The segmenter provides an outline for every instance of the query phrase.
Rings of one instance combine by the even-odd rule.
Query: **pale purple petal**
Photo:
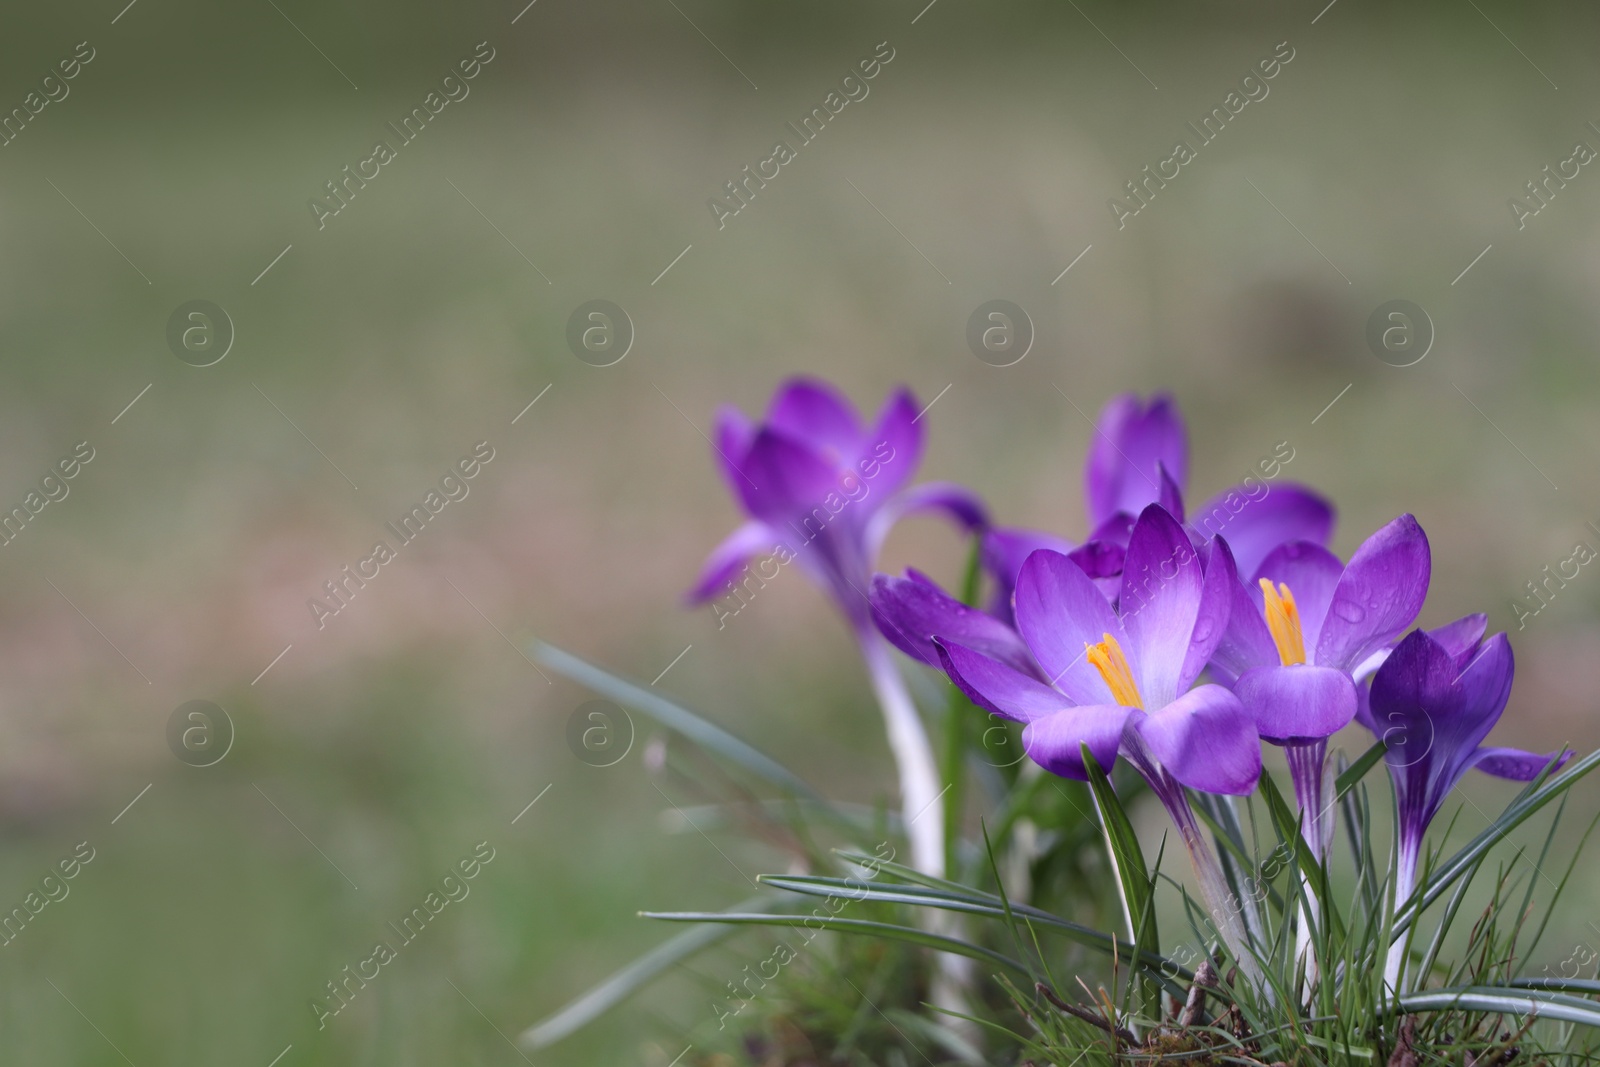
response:
[[[867,558],[875,558],[892,527],[903,518],[919,511],[931,510],[944,512],[967,531],[983,528],[987,522],[987,513],[981,501],[973,492],[952,483],[938,482],[923,483],[884,499],[872,482],[866,480],[867,494],[855,505],[872,511],[866,527]]]
[[[1125,560],[1118,611],[1129,639],[1124,648],[1146,707],[1161,707],[1176,697],[1200,607],[1204,582],[1202,563],[1182,526],[1159,505],[1151,505],[1142,513],[1133,530]]]
[[[1535,753],[1513,748],[1495,747],[1480,747],[1475,755],[1475,769],[1500,778],[1524,782],[1531,781],[1560,757],[1552,773],[1568,762],[1575,754],[1572,750],[1563,750],[1559,753]]]
[[[1157,462],[1157,469],[1159,484],[1159,490],[1157,502],[1181,524],[1184,520],[1184,502],[1181,488],[1167,469],[1164,463]]]
[[[1476,650],[1481,644],[1487,625],[1487,615],[1480,613],[1465,616],[1441,627],[1429,630],[1429,635],[1453,656],[1459,658],[1470,650]]]
[[[1045,549],[1031,553],[1020,572],[1015,597],[1017,627],[1049,681],[1078,704],[1103,703],[1110,694],[1105,682],[1085,656],[1085,645],[1099,643],[1108,632],[1125,644],[1123,628],[1105,597],[1083,571],[1064,555]]]
[[[1254,790],[1261,772],[1260,743],[1253,718],[1235,695],[1219,685],[1203,685],[1190,691],[1133,725],[1151,754],[1181,784],[1205,792],[1244,796]]]
[[[1087,774],[1082,759],[1082,748],[1086,743],[1097,764],[1107,773],[1111,771],[1118,753],[1124,727],[1129,717],[1140,714],[1132,709],[1115,705],[1086,705],[1066,709],[1032,721],[1023,731],[1023,746],[1029,757],[1050,773],[1076,780],[1087,780]]]
[[[940,655],[941,664],[951,679],[973,703],[1004,718],[1023,723],[1054,714],[1070,706],[1072,702],[1065,696],[1041,682],[998,661],[954,642],[939,641],[935,646]]]
[[[1142,408],[1136,395],[1125,394],[1112,399],[1102,410],[1084,470],[1090,525],[1098,525],[1119,512],[1137,516],[1148,504],[1158,502],[1162,490],[1157,464],[1164,466],[1179,491],[1186,485],[1188,465],[1187,436],[1182,419],[1169,395],[1153,396],[1148,408]]]
[[[989,528],[982,536],[980,551],[980,563],[995,581],[995,589],[992,611],[998,617],[1009,622],[1013,617],[1012,601],[1018,575],[1025,560],[1035,551],[1044,548],[1065,554],[1073,550],[1072,543],[1043,532],[1018,528]]]
[[[1320,634],[1345,567],[1332,552],[1312,542],[1296,541],[1277,546],[1264,560],[1248,587],[1259,613],[1264,598],[1258,580],[1265,577],[1277,585],[1286,585],[1294,599],[1301,622],[1304,646],[1309,662],[1321,662],[1315,658]]]
[[[1364,542],[1352,556],[1337,587],[1316,646],[1314,663],[1351,669],[1372,652],[1393,640],[1415,620],[1425,600],[1432,565],[1427,537],[1412,515],[1405,514],[1385,525]]]
[[[728,594],[728,584],[741,573],[751,558],[771,552],[781,541],[765,523],[752,521],[739,526],[710,553],[695,585],[686,596],[690,604],[698,604]]]
[[[906,389],[899,389],[888,398],[873,427],[863,438],[856,464],[859,471],[869,479],[876,492],[892,494],[909,482],[920,463],[923,450],[923,429],[915,399]]]
[[[1250,713],[1262,738],[1280,744],[1309,741],[1331,736],[1352,721],[1357,709],[1356,689],[1349,675],[1338,669],[1302,665],[1258,667],[1244,672],[1233,687],[1234,693]]]
[[[1271,551],[1279,545],[1291,541],[1305,541],[1325,545],[1331,536],[1334,523],[1334,509],[1322,496],[1307,488],[1294,483],[1273,484],[1260,482],[1253,486],[1241,485],[1228,489],[1207,501],[1189,516],[1189,524],[1208,540],[1219,535],[1226,536],[1233,550],[1241,575],[1253,575]]]
[[[737,497],[740,493],[740,485],[747,485],[742,468],[743,461],[756,435],[756,428],[744,414],[732,406],[724,405],[718,409],[714,421],[712,435],[717,458],[725,479]]]
[[[766,418],[767,425],[816,448],[837,466],[845,466],[853,460],[860,449],[863,429],[851,403],[829,384],[816,379],[794,378],[785,383],[773,397]]]
[[[1031,655],[1015,630],[986,613],[961,603],[919,574],[905,580],[880,574],[873,577],[870,595],[873,616],[883,634],[905,654],[936,667],[943,665],[932,640],[936,637],[957,643],[1030,675],[1038,672]]]

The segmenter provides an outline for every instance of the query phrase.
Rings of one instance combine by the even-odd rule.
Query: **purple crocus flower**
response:
[[[978,498],[958,487],[937,482],[906,489],[923,452],[922,428],[913,396],[903,388],[890,397],[871,428],[864,427],[852,406],[826,383],[797,377],[784,384],[774,396],[763,423],[754,424],[732,407],[718,413],[714,436],[725,479],[750,519],[713,550],[689,598],[697,603],[740,594],[751,582],[750,560],[771,555],[783,565],[793,560],[829,594],[853,627],[885,718],[889,742],[897,761],[913,865],[928,874],[943,874],[942,810],[935,762],[926,732],[883,639],[872,624],[867,594],[874,557],[893,523],[910,511],[942,509],[971,531],[982,527],[987,519]],[[720,623],[734,612],[725,609],[717,614]]]
[[[1409,513],[1381,527],[1356,550],[1347,566],[1322,546],[1300,540],[1279,546],[1266,557],[1249,585],[1236,584],[1228,628],[1213,658],[1214,673],[1233,682],[1232,689],[1253,716],[1262,738],[1284,747],[1301,810],[1304,837],[1320,860],[1333,833],[1323,794],[1327,739],[1350,722],[1358,710],[1355,676],[1369,657],[1389,645],[1414,622],[1424,603],[1432,568],[1427,536]]]
[[[1398,810],[1396,908],[1413,896],[1425,832],[1457,781],[1471,768],[1514,781],[1530,781],[1554,761],[1564,764],[1571,752],[1538,754],[1514,748],[1486,747],[1482,743],[1500,718],[1510,694],[1515,666],[1512,651],[1504,632],[1483,641],[1486,617],[1474,614],[1434,631],[1416,630],[1403,639],[1374,674],[1363,721],[1388,744],[1384,757],[1394,782]],[[1390,989],[1398,991],[1406,950],[1403,936],[1391,948],[1385,977]]]
[[[1145,508],[1130,533],[1122,582],[1115,608],[1078,563],[1048,548],[1033,552],[1020,569],[1015,596],[1016,632],[989,615],[953,604],[922,578],[895,580],[879,576],[874,585],[874,610],[915,656],[930,642],[949,676],[980,708],[1025,725],[1022,742],[1029,757],[1053,774],[1082,780],[1086,775],[1081,753],[1085,745],[1104,769],[1125,758],[1146,779],[1181,831],[1210,908],[1242,967],[1254,969],[1222,873],[1202,834],[1183,787],[1238,796],[1253,791],[1261,771],[1259,740],[1252,716],[1229,690],[1217,684],[1190,688],[1223,636],[1237,578],[1227,543],[1218,539],[1203,556],[1174,517],[1158,504]]]
[[[914,397],[903,388],[889,398],[871,429],[864,427],[850,404],[825,382],[796,377],[777,391],[762,424],[755,424],[731,406],[719,410],[713,438],[726,481],[750,519],[714,549],[689,597],[696,604],[734,594],[751,559],[775,554],[783,563],[796,558],[806,573],[826,589],[858,630],[867,625],[866,589],[875,555],[893,523],[911,511],[940,508],[971,531],[986,524],[984,508],[972,493],[947,483],[929,483],[906,490],[923,452],[922,430]]]
[[[1081,546],[1043,532],[1021,529],[991,529],[984,536],[984,564],[997,581],[995,614],[1008,619],[1017,574],[1029,553],[1044,546],[1072,556],[1110,597],[1116,593],[1133,520],[1150,503],[1159,503],[1182,523],[1186,520],[1184,500],[1189,464],[1186,424],[1170,394],[1156,394],[1145,405],[1132,393],[1115,397],[1102,409],[1086,462],[1084,480],[1090,535]],[[1333,508],[1322,496],[1293,482],[1269,485],[1294,454],[1285,441],[1239,484],[1209,499],[1188,520],[1192,540],[1199,545],[1225,534],[1241,573],[1253,573],[1273,548],[1292,539],[1325,544],[1333,530]]]

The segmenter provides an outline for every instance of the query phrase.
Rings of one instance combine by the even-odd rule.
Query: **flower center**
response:
[[[1287,666],[1305,664],[1306,658],[1301,620],[1293,595],[1288,586],[1281,583],[1275,588],[1269,579],[1263,577],[1259,582],[1264,595],[1264,611],[1265,619],[1279,654],[1282,665]]]
[[[1095,644],[1086,644],[1086,657],[1089,663],[1095,667],[1107,685],[1114,701],[1121,706],[1143,709],[1142,700],[1125,655],[1116,639],[1110,633],[1104,633],[1102,642]]]

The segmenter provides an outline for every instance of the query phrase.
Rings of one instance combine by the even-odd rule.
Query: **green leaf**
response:
[[[1359,758],[1337,777],[1335,784],[1335,799],[1340,798],[1358,783],[1375,764],[1382,758],[1386,751],[1386,743],[1380,740],[1375,743]]]
[[[664,698],[655,692],[614,675],[552,645],[536,640],[530,647],[531,654],[551,669],[582,685],[627,707],[646,715],[705,749],[725,758],[780,789],[820,802],[822,796],[801,778],[721,726]]]
[[[832,877],[761,875],[761,884],[811,896],[850,896],[855,899],[924,907],[933,907],[1004,920],[1007,915],[1006,903],[997,897],[957,886],[954,891],[915,885],[873,884]],[[1009,902],[1011,913],[1028,923],[1056,931],[1076,943],[1126,960],[1167,984],[1192,980],[1191,972],[1154,951],[1136,952],[1134,946],[1111,935],[1061,918],[1039,908],[1017,902]],[[1187,991],[1173,984],[1175,995],[1182,996]]]
[[[1401,934],[1414,923],[1419,914],[1444,893],[1453,882],[1474,867],[1476,861],[1507,836],[1514,829],[1563,793],[1600,763],[1599,750],[1570,765],[1562,774],[1551,777],[1548,772],[1543,773],[1484,830],[1453,856],[1437,868],[1420,891],[1395,913],[1393,934]]]
[[[1101,769],[1086,744],[1080,748],[1110,856],[1119,881],[1130,936],[1137,942],[1144,941],[1147,930],[1150,943],[1157,943],[1153,905],[1154,886],[1133,827],[1105,772]]]
[[[1398,998],[1397,1011],[1405,1013],[1436,1011],[1478,1011],[1524,1017],[1531,1013],[1540,1018],[1600,1027],[1600,1003],[1556,993],[1491,986],[1486,987],[1466,986],[1410,994]]]
[[[907,942],[943,952],[949,952],[1000,965],[1026,975],[1030,973],[1025,965],[1002,954],[970,942],[917,929],[878,921],[840,918],[836,916],[796,915],[772,913],[706,912],[644,912],[643,917],[673,922],[711,923],[784,927],[804,927],[814,931],[827,930],[884,937]]]
[[[537,1050],[553,1045],[593,1021],[666,971],[736,932],[733,928],[706,926],[686,931],[667,940],[602,981],[545,1019],[524,1031],[518,1039],[521,1047]],[[749,908],[771,903],[777,899],[774,894],[763,894],[740,903],[737,908]]]
[[[1280,838],[1293,847],[1298,865],[1310,893],[1319,904],[1318,913],[1327,929],[1314,932],[1319,941],[1319,958],[1325,958],[1329,933],[1342,942],[1345,935],[1343,924],[1329,888],[1325,866],[1317,861],[1311,848],[1302,835],[1299,816],[1289,807],[1270,775],[1262,774],[1259,783],[1259,790],[1267,804]]]

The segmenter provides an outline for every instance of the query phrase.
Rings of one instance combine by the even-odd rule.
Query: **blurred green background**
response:
[[[704,554],[737,519],[702,437],[719,402],[757,411],[785,375],[827,375],[870,409],[902,381],[931,401],[925,475],[976,486],[1002,521],[1082,535],[1079,473],[1094,411],[1116,391],[1172,389],[1191,421],[1194,500],[1229,484],[1285,439],[1296,452],[1285,476],[1318,485],[1340,504],[1339,551],[1402,510],[1416,513],[1434,541],[1430,626],[1478,609],[1512,634],[1522,669],[1499,738],[1532,748],[1594,744],[1600,579],[1586,569],[1519,633],[1512,602],[1582,540],[1597,547],[1597,177],[1586,167],[1519,231],[1506,200],[1600,134],[1599,12],[1584,4],[1308,2],[737,5],[716,0],[426,4],[82,0],[7,11],[0,39],[0,115],[86,40],[95,56],[0,154],[0,504],[15,507],[82,440],[96,457],[0,556],[0,908],[16,907],[83,840],[96,857],[0,954],[0,1061],[36,1064],[389,1064],[521,1062],[507,1039],[666,934],[633,913],[736,901],[764,856],[735,840],[667,832],[670,803],[644,770],[648,729],[615,767],[586,766],[566,746],[567,719],[590,694],[542,675],[516,651],[536,635],[643,681],[707,712],[844,798],[891,798],[890,764],[854,651],[817,591],[790,575],[722,629],[680,601]],[[707,1011],[687,974],[532,1062],[668,1064]],[[481,440],[496,451],[470,489],[320,631],[306,605]],[[310,1003],[482,840],[497,856],[425,933],[319,1033]],[[308,204],[482,42],[495,52],[469,89],[319,231]],[[1294,60],[1123,230],[1106,204],[1286,40]],[[894,60],[722,230],[706,204],[886,40]],[[997,296],[1025,307],[1038,333],[1027,359],[1003,370],[976,360],[963,335],[974,307]],[[1377,360],[1363,338],[1373,308],[1402,297],[1427,309],[1438,335],[1425,360],[1404,369]],[[238,730],[229,756],[207,769],[179,763],[165,739],[172,710],[192,698],[217,701]],[[596,369],[567,350],[567,316],[594,297],[625,307],[638,336],[623,362]],[[168,316],[197,298],[223,306],[237,333],[226,359],[197,369],[167,349]],[[963,549],[943,527],[912,523],[892,538],[885,569],[911,562],[950,579]],[[1592,878],[1571,895],[1551,958],[1594,933]],[[1503,803],[1507,788],[1474,782],[1475,804]],[[733,950],[702,965],[712,979],[741,965]]]

